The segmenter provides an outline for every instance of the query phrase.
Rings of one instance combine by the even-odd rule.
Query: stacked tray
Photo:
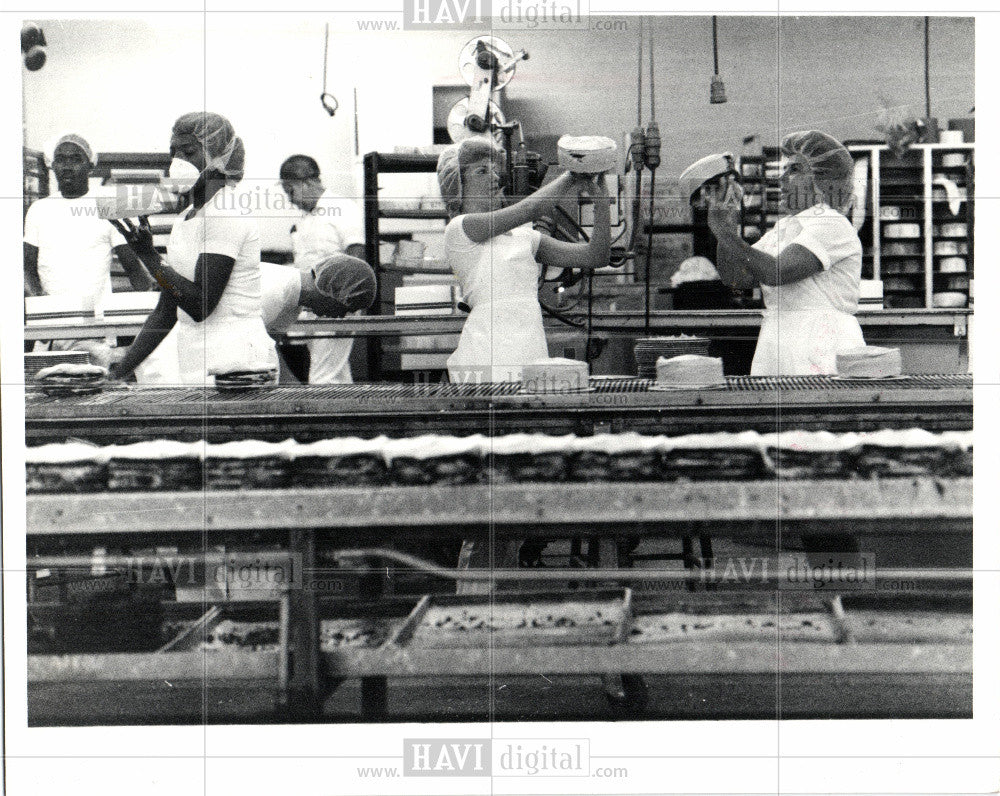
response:
[[[262,370],[254,370],[234,371],[215,374],[215,388],[221,392],[240,392],[260,389],[266,387],[277,385],[277,371],[273,369],[264,369]]]
[[[639,338],[634,349],[634,354],[637,365],[637,374],[639,378],[656,379],[656,362],[661,357],[670,358],[682,355],[707,355],[711,341],[707,338],[683,335],[673,336]]]

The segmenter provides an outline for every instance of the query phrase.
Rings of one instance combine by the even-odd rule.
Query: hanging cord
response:
[[[924,57],[925,107],[926,113],[925,118],[930,119],[931,115],[930,75],[929,68],[930,70],[930,17],[925,15],[924,22]]]
[[[643,44],[643,21],[641,16],[640,19],[639,33],[638,66],[637,70],[638,78],[637,116],[637,124],[641,129],[642,121],[642,78]]]
[[[323,107],[332,118],[339,107],[339,103],[333,95],[327,92],[328,53],[329,37],[329,24],[327,23],[325,27],[323,67],[323,85],[322,92],[320,96],[321,103]]]
[[[649,36],[649,72],[650,94],[650,122],[656,122],[655,105],[654,61],[654,53],[653,32],[651,28]]]
[[[649,225],[647,231],[646,269],[645,280],[644,325],[645,336],[650,336],[651,285],[652,277],[651,269],[652,257],[653,229],[655,216],[654,209],[655,179],[656,170],[651,170],[650,181],[650,212]]]
[[[715,76],[719,74],[718,40],[717,33],[717,16],[712,16],[712,30],[713,52],[714,72]]]
[[[660,164],[660,148],[661,144],[659,129],[655,119],[654,46],[653,30],[649,36],[650,96],[651,119],[645,131],[645,160],[650,172],[649,222],[647,232],[644,321],[644,327],[646,335],[650,334],[652,264],[652,248],[655,218],[655,178],[656,170]]]

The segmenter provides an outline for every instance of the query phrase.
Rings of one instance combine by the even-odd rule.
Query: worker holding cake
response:
[[[856,313],[859,300],[863,245],[845,213],[852,203],[854,164],[849,151],[837,140],[819,130],[790,133],[782,141],[783,169],[780,182],[782,219],[752,247],[739,234],[737,203],[709,198],[708,224],[718,241],[717,267],[723,280],[743,289],[759,282],[766,307],[750,375],[795,375],[836,374],[836,354],[865,345]]]
[[[442,152],[437,167],[439,185],[451,219],[445,231],[445,254],[463,289],[465,301],[473,308],[465,323],[457,349],[448,361],[449,377],[456,382],[520,381],[523,365],[549,356],[537,293],[541,267],[593,269],[608,265],[610,246],[610,212],[603,180],[567,172],[531,195],[507,207],[497,168],[503,151],[487,138],[470,138]],[[589,243],[564,243],[531,228],[530,224],[550,210],[555,201],[580,192],[595,197],[595,227]]]

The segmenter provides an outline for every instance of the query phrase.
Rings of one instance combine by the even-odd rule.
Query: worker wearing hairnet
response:
[[[49,164],[56,178],[59,192],[32,202],[25,215],[23,240],[24,296],[54,295],[72,297],[87,307],[102,308],[112,293],[111,269],[114,257],[118,259],[134,290],[147,291],[152,283],[149,275],[118,231],[107,221],[96,216],[90,178],[96,159],[90,144],[80,134],[70,133],[57,138],[49,155]],[[105,365],[111,349],[102,339],[92,340],[36,341],[35,350],[87,350],[94,361]]]
[[[278,341],[299,318],[302,310],[312,313],[314,317],[341,318],[352,312],[367,309],[374,302],[376,282],[374,272],[365,262],[346,255],[336,255],[319,264],[315,279],[312,272],[305,273],[292,266],[261,262],[261,316],[268,334]],[[137,381],[143,385],[175,385],[179,383],[179,355],[177,345],[177,325],[157,348],[135,371]],[[280,381],[297,381],[279,355]]]
[[[331,278],[341,267],[346,267],[345,279],[350,279],[353,267],[331,258],[337,255],[350,255],[349,260],[364,257],[364,233],[362,212],[358,203],[324,186],[317,162],[311,157],[299,154],[291,156],[284,161],[279,172],[282,187],[292,203],[304,213],[291,229],[291,241],[295,266],[304,274],[319,276],[319,264],[328,261],[327,278]],[[353,382],[349,359],[353,344],[353,338],[315,338],[308,342],[310,357],[309,382],[319,384]]]
[[[862,257],[862,244],[852,224],[844,214],[852,203],[854,163],[849,152],[840,142],[819,130],[790,133],[781,142],[783,165],[780,183],[782,218],[752,247],[739,236],[738,207],[710,199],[708,222],[718,241],[717,267],[724,280],[741,288],[760,283],[766,308],[751,369],[751,375],[803,375],[836,373],[836,353],[865,344],[856,315],[859,300]]]
[[[610,251],[610,207],[603,179],[564,174],[524,199],[507,207],[497,167],[503,152],[488,138],[470,138],[445,150],[439,157],[437,171],[440,190],[451,219],[445,229],[445,252],[450,266],[461,284],[465,301],[471,306],[456,349],[447,362],[450,380],[457,382],[495,382],[520,380],[523,366],[549,355],[537,294],[542,266],[591,270],[607,265]],[[548,212],[556,200],[585,192],[593,197],[595,224],[589,243],[560,242],[531,228],[531,222]],[[481,540],[464,540],[458,566],[479,568],[490,565],[490,552]],[[542,545],[530,545],[522,551],[525,563],[537,563]],[[507,550],[494,548],[493,563],[505,562]],[[460,583],[459,592],[476,590],[477,584]]]
[[[445,230],[445,254],[472,310],[463,327],[458,347],[448,360],[449,378],[458,382],[519,381],[523,365],[549,356],[537,292],[541,267],[592,269],[607,266],[610,248],[609,209],[604,181],[566,173],[523,200],[507,206],[497,167],[502,153],[489,138],[470,138],[444,151],[439,158],[437,172],[440,190],[451,218]],[[557,200],[581,191],[591,194],[595,201],[595,227],[589,243],[560,242],[531,228],[531,222],[545,214]]]
[[[196,112],[183,115],[174,124],[170,141],[171,176],[188,181],[187,206],[174,221],[164,261],[155,250],[148,223],[115,222],[162,288],[160,300],[125,357],[111,368],[114,376],[128,375],[153,352],[176,324],[180,382],[184,384],[214,383],[214,373],[270,369],[277,373],[278,361],[274,342],[266,331],[261,315],[260,244],[256,221],[242,211],[237,185],[244,172],[244,148],[231,123],[219,114]]]

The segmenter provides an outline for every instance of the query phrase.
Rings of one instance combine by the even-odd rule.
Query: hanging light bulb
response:
[[[21,31],[21,48],[26,68],[30,71],[36,71],[42,68],[46,60],[46,53],[43,47],[47,44],[41,27],[37,23],[29,22],[24,24]]]
[[[717,16],[712,16],[712,31],[714,71],[710,86],[710,104],[722,104],[727,102],[725,87],[719,72],[718,49],[717,22]]]

